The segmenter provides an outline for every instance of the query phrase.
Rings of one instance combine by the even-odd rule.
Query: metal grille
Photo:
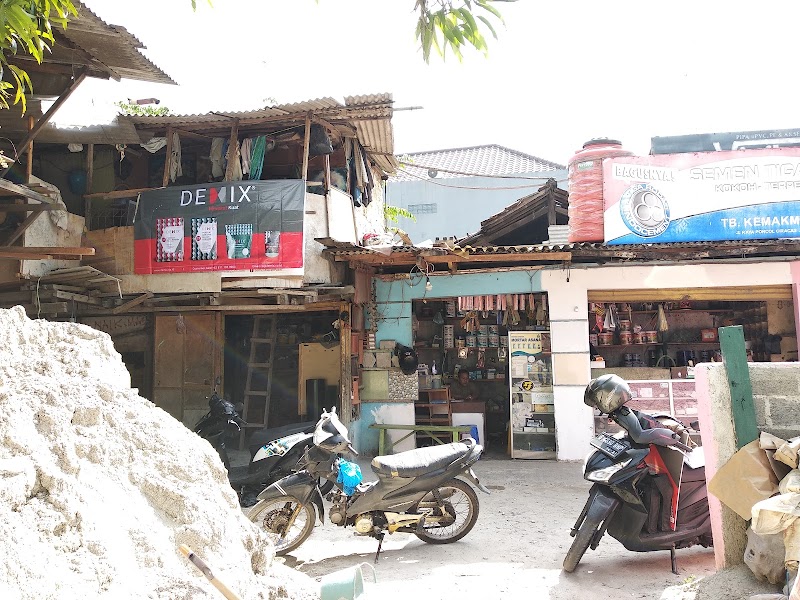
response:
[[[436,214],[438,211],[438,203],[426,203],[424,204],[410,204],[408,207],[408,211],[414,215],[427,214]]]

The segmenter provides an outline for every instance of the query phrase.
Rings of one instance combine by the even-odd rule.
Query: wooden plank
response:
[[[432,255],[421,255],[426,262],[436,264],[451,264],[484,263],[488,262],[509,263],[530,261],[535,262],[557,262],[572,261],[572,252],[534,252],[532,253],[505,253],[468,255],[464,257],[452,254]],[[417,255],[410,253],[400,253],[389,255],[376,254],[340,255],[335,255],[335,262],[348,262],[372,265],[416,265]]]
[[[312,312],[337,310],[339,306],[338,302],[322,302],[311,304],[284,305],[266,304],[247,305],[195,306],[167,306],[137,307],[129,311],[134,313],[163,312],[180,312],[184,313],[201,311],[210,312],[235,313],[269,314],[285,312]]]
[[[137,297],[114,308],[112,311],[113,314],[120,314],[125,312],[132,308],[134,308],[153,296],[153,293],[149,291]]]
[[[173,130],[171,126],[167,126],[166,138],[167,142],[166,147],[166,153],[164,165],[164,171],[162,179],[162,187],[167,187],[169,183],[170,173],[172,160],[173,138]]]
[[[102,306],[103,305],[101,301],[86,294],[77,293],[59,290],[54,291],[54,298],[65,300],[72,300],[76,302],[98,306]]]
[[[38,304],[34,303],[34,309],[44,314],[49,314],[64,313],[68,312],[68,302],[53,302],[51,303],[44,303]]]
[[[233,176],[234,170],[235,160],[237,160],[238,148],[238,141],[239,121],[238,119],[234,119],[230,134],[228,151],[227,156],[228,163],[227,164],[224,180],[227,181],[231,181]]]
[[[33,165],[33,157],[34,147],[33,140],[31,140],[27,153],[26,175],[25,184],[30,184],[31,179],[32,175]],[[33,115],[28,115],[28,129],[29,133],[34,129],[35,119]]]
[[[30,291],[23,291],[21,292],[10,292],[0,293],[0,303],[4,304],[19,303],[27,303],[32,301],[32,295]]]
[[[86,184],[86,192],[90,193],[93,185],[94,167],[94,144],[91,143],[87,145],[86,166],[87,175]],[[89,222],[89,215],[87,215],[87,222]]]
[[[304,140],[303,147],[302,178],[304,181],[308,181],[308,174],[309,154],[310,142],[311,112],[307,112],[305,119]]]
[[[12,194],[27,198],[46,204],[54,204],[55,200],[45,195],[39,193],[27,187],[16,184],[6,179],[0,178],[0,190],[3,190]]]
[[[91,247],[24,247],[8,248],[0,247],[0,254],[11,251],[22,251],[28,254],[34,254],[68,256],[90,256],[95,254],[95,249]]]
[[[756,415],[745,346],[744,335],[742,326],[719,327],[719,336],[722,355],[730,390],[732,411],[737,450],[760,437],[756,422]]]
[[[91,199],[116,199],[133,197],[137,196],[141,193],[154,190],[163,189],[159,187],[150,187],[146,188],[138,188],[126,190],[121,190],[109,192],[99,192],[85,195],[84,198]]]
[[[745,287],[741,286],[698,288],[672,288],[641,290],[597,290],[589,291],[588,302],[662,302],[677,301],[685,297],[690,300],[701,301],[708,300],[725,301],[792,300],[792,290],[790,285],[773,285],[771,286]]]

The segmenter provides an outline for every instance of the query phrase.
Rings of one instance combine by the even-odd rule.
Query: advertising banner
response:
[[[135,274],[177,273],[238,270],[270,270],[303,267],[303,226],[305,183],[301,180],[271,180],[210,183],[184,187],[178,186],[141,193],[134,229],[134,246]]]
[[[738,151],[611,158],[604,160],[604,218],[605,240],[607,244],[622,244],[796,238],[800,238],[800,148],[773,148],[744,152]]]

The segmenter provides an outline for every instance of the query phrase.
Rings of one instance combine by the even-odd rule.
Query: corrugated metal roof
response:
[[[513,175],[548,172],[567,169],[565,166],[502,146],[493,144],[487,145],[405,154],[399,157],[400,168],[390,181],[407,181],[430,178],[429,171],[436,170],[436,178],[443,179],[459,177]]]
[[[203,114],[156,116],[134,116],[124,117],[141,130],[161,131],[170,126],[196,132],[230,127],[231,119],[238,119],[240,131],[269,122],[280,123],[283,116],[288,121],[301,121],[308,112],[334,123],[346,123],[355,128],[359,140],[368,152],[377,166],[387,173],[394,172],[398,164],[394,156],[394,143],[391,119],[393,114],[391,93],[345,97],[345,105],[333,98],[327,97],[287,104],[271,106],[249,111],[216,111]]]
[[[97,70],[107,70],[117,77],[150,82],[174,84],[173,80],[140,52],[145,46],[124,27],[106,23],[84,4],[76,0],[75,4],[79,17],[70,21],[65,29],[58,27],[52,28],[56,39],[52,54],[45,57],[45,62],[79,66],[84,63]],[[88,61],[69,46],[73,45],[89,55],[95,60]],[[65,38],[68,43],[60,42],[60,38]]]

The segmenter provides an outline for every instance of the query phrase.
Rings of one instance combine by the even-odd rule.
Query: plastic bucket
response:
[[[369,567],[372,572],[373,581],[377,581],[374,569],[369,563],[361,563],[354,566],[325,575],[321,579],[321,600],[356,600],[364,597],[364,591],[362,567]]]

